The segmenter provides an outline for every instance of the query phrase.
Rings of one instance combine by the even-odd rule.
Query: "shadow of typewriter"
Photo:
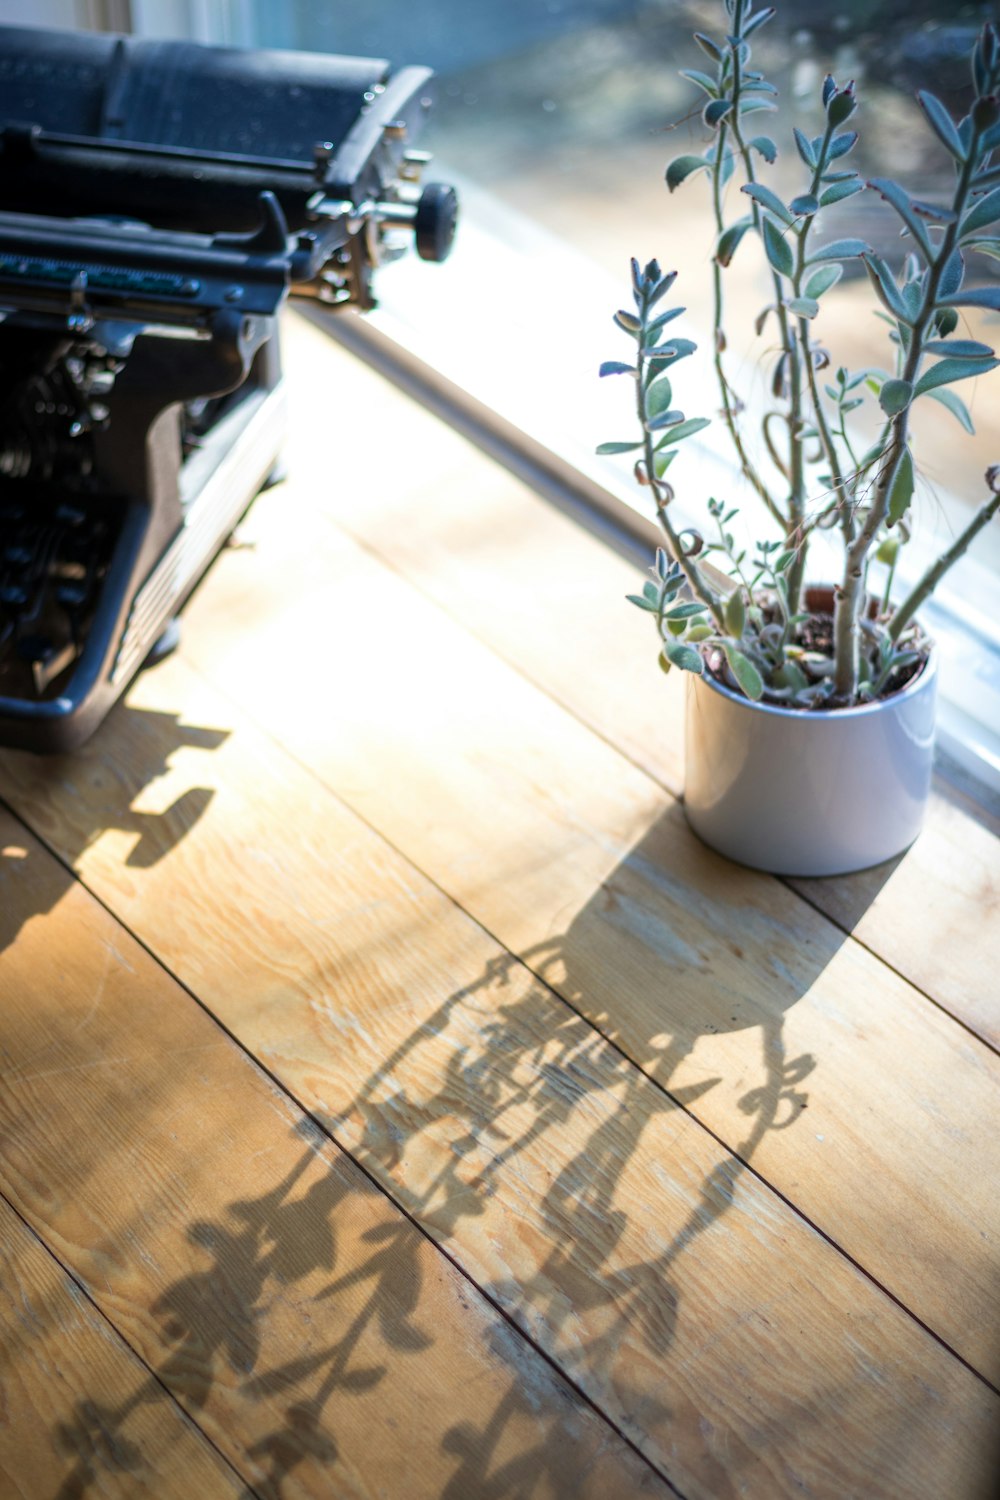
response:
[[[39,761],[23,752],[3,752],[0,756],[0,954],[14,942],[25,921],[51,912],[75,882],[72,867],[95,840],[112,831],[130,846],[122,861],[126,867],[147,869],[157,863],[196,825],[213,798],[212,788],[191,786],[164,811],[148,811],[136,806],[145,790],[167,774],[171,755],[182,748],[219,749],[230,732],[183,723],[179,714],[156,712],[119,705],[111,715],[108,728],[98,733],[84,754],[72,757],[75,779],[79,780],[81,760],[88,759],[92,778],[115,776],[122,785],[114,823],[87,820],[85,796],[74,799],[75,822],[55,821],[56,816],[39,798],[26,809],[23,822],[13,809],[23,804],[10,790],[18,784],[18,764],[43,769],[45,780],[59,781],[66,768],[61,756]],[[99,752],[109,728],[128,748],[128,765],[118,766]],[[58,849],[58,858],[40,847],[39,840]]]

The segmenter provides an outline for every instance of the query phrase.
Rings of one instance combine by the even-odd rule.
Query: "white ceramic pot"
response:
[[[937,660],[934,651],[918,677],[899,692],[877,703],[841,710],[799,711],[748,701],[707,676],[688,675],[684,808],[689,824],[706,844],[739,863],[783,875],[829,876],[867,868],[899,854],[917,837],[924,819],[932,774]]]

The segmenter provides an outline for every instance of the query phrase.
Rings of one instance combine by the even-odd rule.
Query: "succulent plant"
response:
[[[775,89],[751,64],[750,38],[776,14],[747,0],[725,0],[725,35],[694,34],[711,70],[682,70],[706,97],[701,117],[712,138],[706,151],[673,159],[665,171],[670,192],[702,173],[709,179],[715,218],[713,359],[724,425],[742,473],[770,516],[774,532],[747,554],[729,529],[737,510],[714,498],[708,503],[711,536],[674,524],[667,473],[684,440],[709,424],[704,416],[689,417],[675,405],[676,365],[697,351],[692,340],[671,336],[669,326],[684,309],[665,304],[676,275],[632,261],[633,309],[616,312],[615,323],[633,345],[629,358],[604,362],[599,373],[634,380],[640,438],[599,445],[599,454],[635,453],[635,479],[650,491],[665,539],[650,580],[631,601],[655,617],[663,670],[711,671],[746,696],[804,709],[853,705],[891,693],[918,670],[930,647],[915,614],[939,581],[1000,507],[1000,465],[987,470],[983,503],[954,541],[901,600],[892,598],[897,550],[906,536],[916,477],[911,431],[924,399],[941,402],[967,431],[973,422],[954,385],[1000,366],[992,348],[962,335],[959,318],[964,308],[1000,310],[1000,286],[966,287],[966,255],[971,251],[1000,259],[1000,44],[995,27],[986,24],[973,50],[971,106],[958,123],[931,93],[917,95],[928,125],[954,162],[954,184],[947,202],[921,201],[886,177],[864,181],[847,161],[859,138],[851,124],[858,107],[854,84],[823,80],[816,135],[793,131],[803,173],[802,189],[787,202],[758,177],[778,156],[771,137],[750,134],[748,115],[774,108]],[[776,351],[759,441],[781,483],[780,493],[753,452],[744,407],[727,373],[723,291],[726,269],[744,241],[756,241],[768,268],[774,296],[755,324],[776,330]],[[814,323],[848,259],[863,263],[890,343],[889,369],[837,367],[815,337]],[[856,236],[817,240],[818,220],[835,220],[839,204],[865,189],[877,193],[900,222],[905,254],[898,270]],[[844,565],[833,589],[832,623],[819,632],[804,593],[809,543],[817,529],[839,531]],[[876,442],[860,453],[850,416],[864,401],[878,402],[880,430]],[[869,565],[875,557],[890,566],[882,600],[869,597]],[[744,213],[727,223],[727,184],[741,177]],[[733,582],[727,590],[708,562],[720,564]]]

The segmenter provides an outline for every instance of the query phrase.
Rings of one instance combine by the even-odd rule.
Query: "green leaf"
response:
[[[872,251],[868,251],[861,257],[873,286],[882,303],[897,320],[912,326],[913,318],[886,262]]]
[[[847,238],[834,241],[815,250],[807,257],[807,264],[815,264],[820,262],[856,258],[862,256],[868,249],[866,242],[856,238]]]
[[[857,102],[853,91],[853,81],[843,88],[834,90],[827,104],[827,119],[832,126],[836,127],[844,123],[854,112],[857,106]]]
[[[778,218],[787,226],[793,226],[794,218],[777,194],[762,184],[756,183],[746,183],[740,190],[746,194]]]
[[[817,315],[819,310],[819,303],[815,299],[807,297],[798,297],[788,301],[787,306],[789,311],[797,316],[811,319]]]
[[[633,337],[638,337],[641,331],[641,324],[639,319],[631,313],[624,310],[619,310],[614,315],[614,322],[624,331]]]
[[[685,312],[686,308],[678,306],[671,309],[659,316],[646,327],[646,338],[655,340],[667,324]]]
[[[813,194],[806,193],[799,195],[791,200],[789,207],[790,211],[798,217],[810,217],[817,212],[819,205],[818,201]]]
[[[957,130],[948,112],[938,99],[927,91],[919,91],[917,97],[931,126],[944,146],[958,162],[965,163],[965,153]]]
[[[668,163],[665,176],[668,189],[672,193],[687,177],[700,170],[707,170],[711,164],[702,157],[693,155],[683,155]]]
[[[916,383],[914,394],[918,396],[937,387],[986,373],[998,367],[1000,360],[994,359],[981,359],[943,358],[922,375]]]
[[[713,127],[717,126],[733,110],[732,99],[716,99],[710,101],[705,107],[702,113],[706,125]]]
[[[661,375],[646,391],[646,417],[658,417],[662,411],[670,411],[670,404],[673,400],[673,393],[670,387],[670,382],[666,375]]]
[[[770,100],[757,97],[741,97],[739,105],[740,116],[763,110],[774,112],[776,105]]]
[[[1000,218],[1000,187],[975,202],[961,223],[959,234],[961,240],[982,229]]]
[[[599,371],[599,376],[603,377],[616,374],[630,374],[634,376],[637,374],[636,368],[624,362],[616,361],[606,361],[601,364]]]
[[[776,574],[785,572],[791,565],[797,554],[795,548],[783,550],[771,565],[772,571]]]
[[[804,295],[810,298],[817,299],[838,282],[843,273],[843,267],[839,264],[831,264],[820,269],[810,276],[804,287]]]
[[[924,223],[914,211],[909,195],[892,180],[884,178],[872,178],[869,184],[886,201],[891,205],[910,232],[925,259],[929,264],[934,258],[934,252]]]
[[[668,674],[671,669],[671,664],[662,651],[661,652],[657,659],[659,668],[664,674]]]
[[[767,259],[775,270],[787,277],[791,277],[794,271],[794,257],[791,247],[784,238],[778,228],[770,218],[763,218],[763,240]]]
[[[991,167],[980,171],[973,179],[972,188],[978,192],[994,186],[1000,182],[1000,164],[996,164]]]
[[[793,127],[793,134],[798,152],[804,164],[812,170],[816,168],[818,159],[811,142],[798,127]]]
[[[911,501],[914,490],[914,474],[912,457],[908,446],[903,452],[895,474],[888,498],[888,525],[894,525],[903,517]]]
[[[947,301],[959,292],[963,284],[965,269],[964,258],[961,249],[956,248],[948,258],[942,270],[938,284],[938,303]]]
[[[984,238],[966,241],[965,248],[993,259],[1000,260],[1000,239],[994,238]]]
[[[663,653],[671,664],[683,670],[699,674],[703,673],[703,662],[700,654],[693,646],[677,641],[671,641],[664,644]]]
[[[658,370],[663,369],[668,365],[695,352],[697,345],[689,339],[675,337],[667,344],[655,349],[643,349],[643,353]]]
[[[772,685],[776,687],[790,689],[794,692],[801,691],[809,687],[809,680],[805,672],[795,661],[785,660],[772,677]]]
[[[718,241],[715,258],[720,265],[726,266],[730,264],[735,251],[748,229],[752,228],[753,222],[752,216],[746,216],[724,230]]]
[[[596,450],[596,454],[600,456],[616,455],[635,451],[643,447],[642,442],[606,442],[599,445]]]
[[[738,639],[742,636],[745,627],[746,615],[744,600],[741,589],[737,588],[730,593],[725,602],[724,613],[726,628],[731,635]]]
[[[688,419],[679,423],[676,427],[671,427],[666,436],[666,441],[671,445],[706,428],[711,423],[709,418],[700,417]]]
[[[777,154],[777,148],[774,142],[768,137],[762,135],[751,139],[748,144],[750,149],[756,149],[761,156],[770,164],[774,164]]]
[[[651,581],[646,581],[643,585],[643,595],[646,599],[651,601],[658,609],[660,600],[660,592],[657,584]]]
[[[849,180],[845,180],[832,184],[824,190],[819,199],[819,207],[823,208],[831,206],[838,202],[863,191],[866,185],[859,178],[855,177]]]
[[[654,432],[683,423],[685,415],[681,410],[669,409],[645,421],[646,431]]]
[[[932,340],[923,346],[925,353],[936,356],[941,355],[983,360],[993,358],[995,354],[994,348],[973,340],[947,339],[945,340]]]
[[[735,679],[746,696],[753,701],[759,701],[764,690],[764,683],[757,669],[748,657],[734,645],[726,641],[723,648],[729,665]]]
[[[661,375],[647,390],[645,396],[645,410],[648,418],[656,417],[662,412],[669,410],[672,402],[672,390],[669,378]]]
[[[754,14],[745,24],[743,30],[744,37],[748,37],[758,28],[762,26],[772,19],[776,13],[775,7],[771,6]]]
[[[923,289],[918,281],[906,281],[900,289],[900,294],[907,311],[909,321],[912,326],[918,319],[923,306],[924,298]],[[909,337],[908,332],[902,336],[904,347],[908,349],[909,345]]]
[[[716,81],[703,72],[693,69],[680,69],[678,75],[694,83],[708,94],[710,98],[715,99],[719,98],[719,89]]]
[[[975,430],[969,411],[962,399],[953,391],[947,388],[926,391],[926,394],[946,407],[957,419],[967,432],[974,434]]]
[[[914,394],[914,387],[910,382],[902,379],[891,378],[884,382],[879,393],[879,403],[886,415],[892,417],[904,410],[912,401]]]
[[[657,479],[662,479],[668,469],[676,456],[676,450],[671,449],[661,452],[657,452],[654,456],[654,471]],[[668,438],[663,441],[669,441]]]
[[[724,56],[722,49],[709,37],[702,33],[696,31],[692,37],[705,54],[714,61],[721,62]]]
[[[828,155],[828,160],[835,160],[849,153],[858,140],[858,132],[850,131],[835,135],[832,140]]]
[[[685,601],[670,608],[665,614],[665,618],[669,620],[687,620],[706,612],[707,606],[699,601]]]
[[[672,286],[677,276],[677,271],[671,271],[661,276],[649,294],[649,307],[655,305]],[[659,269],[654,260],[650,265]],[[651,268],[647,267],[647,271]]]
[[[926,218],[937,224],[948,224],[957,222],[957,214],[945,205],[931,203],[925,200],[912,199],[912,207],[922,218]]]
[[[652,602],[643,596],[632,594],[627,594],[626,599],[638,608],[648,612],[658,613],[658,604]]]
[[[992,286],[972,290],[964,289],[941,298],[939,302],[949,307],[976,307],[1000,310],[1000,286]]]

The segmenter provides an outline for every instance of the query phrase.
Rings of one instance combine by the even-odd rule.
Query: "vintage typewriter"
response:
[[[0,405],[0,743],[40,751],[73,749],[90,734],[142,664],[169,644],[177,610],[279,461],[285,416],[275,315],[287,294],[341,307],[371,308],[373,271],[413,239],[423,259],[444,260],[455,232],[456,199],[450,186],[419,183],[428,156],[413,146],[432,101],[429,70],[364,58],[238,49],[0,27]]]

